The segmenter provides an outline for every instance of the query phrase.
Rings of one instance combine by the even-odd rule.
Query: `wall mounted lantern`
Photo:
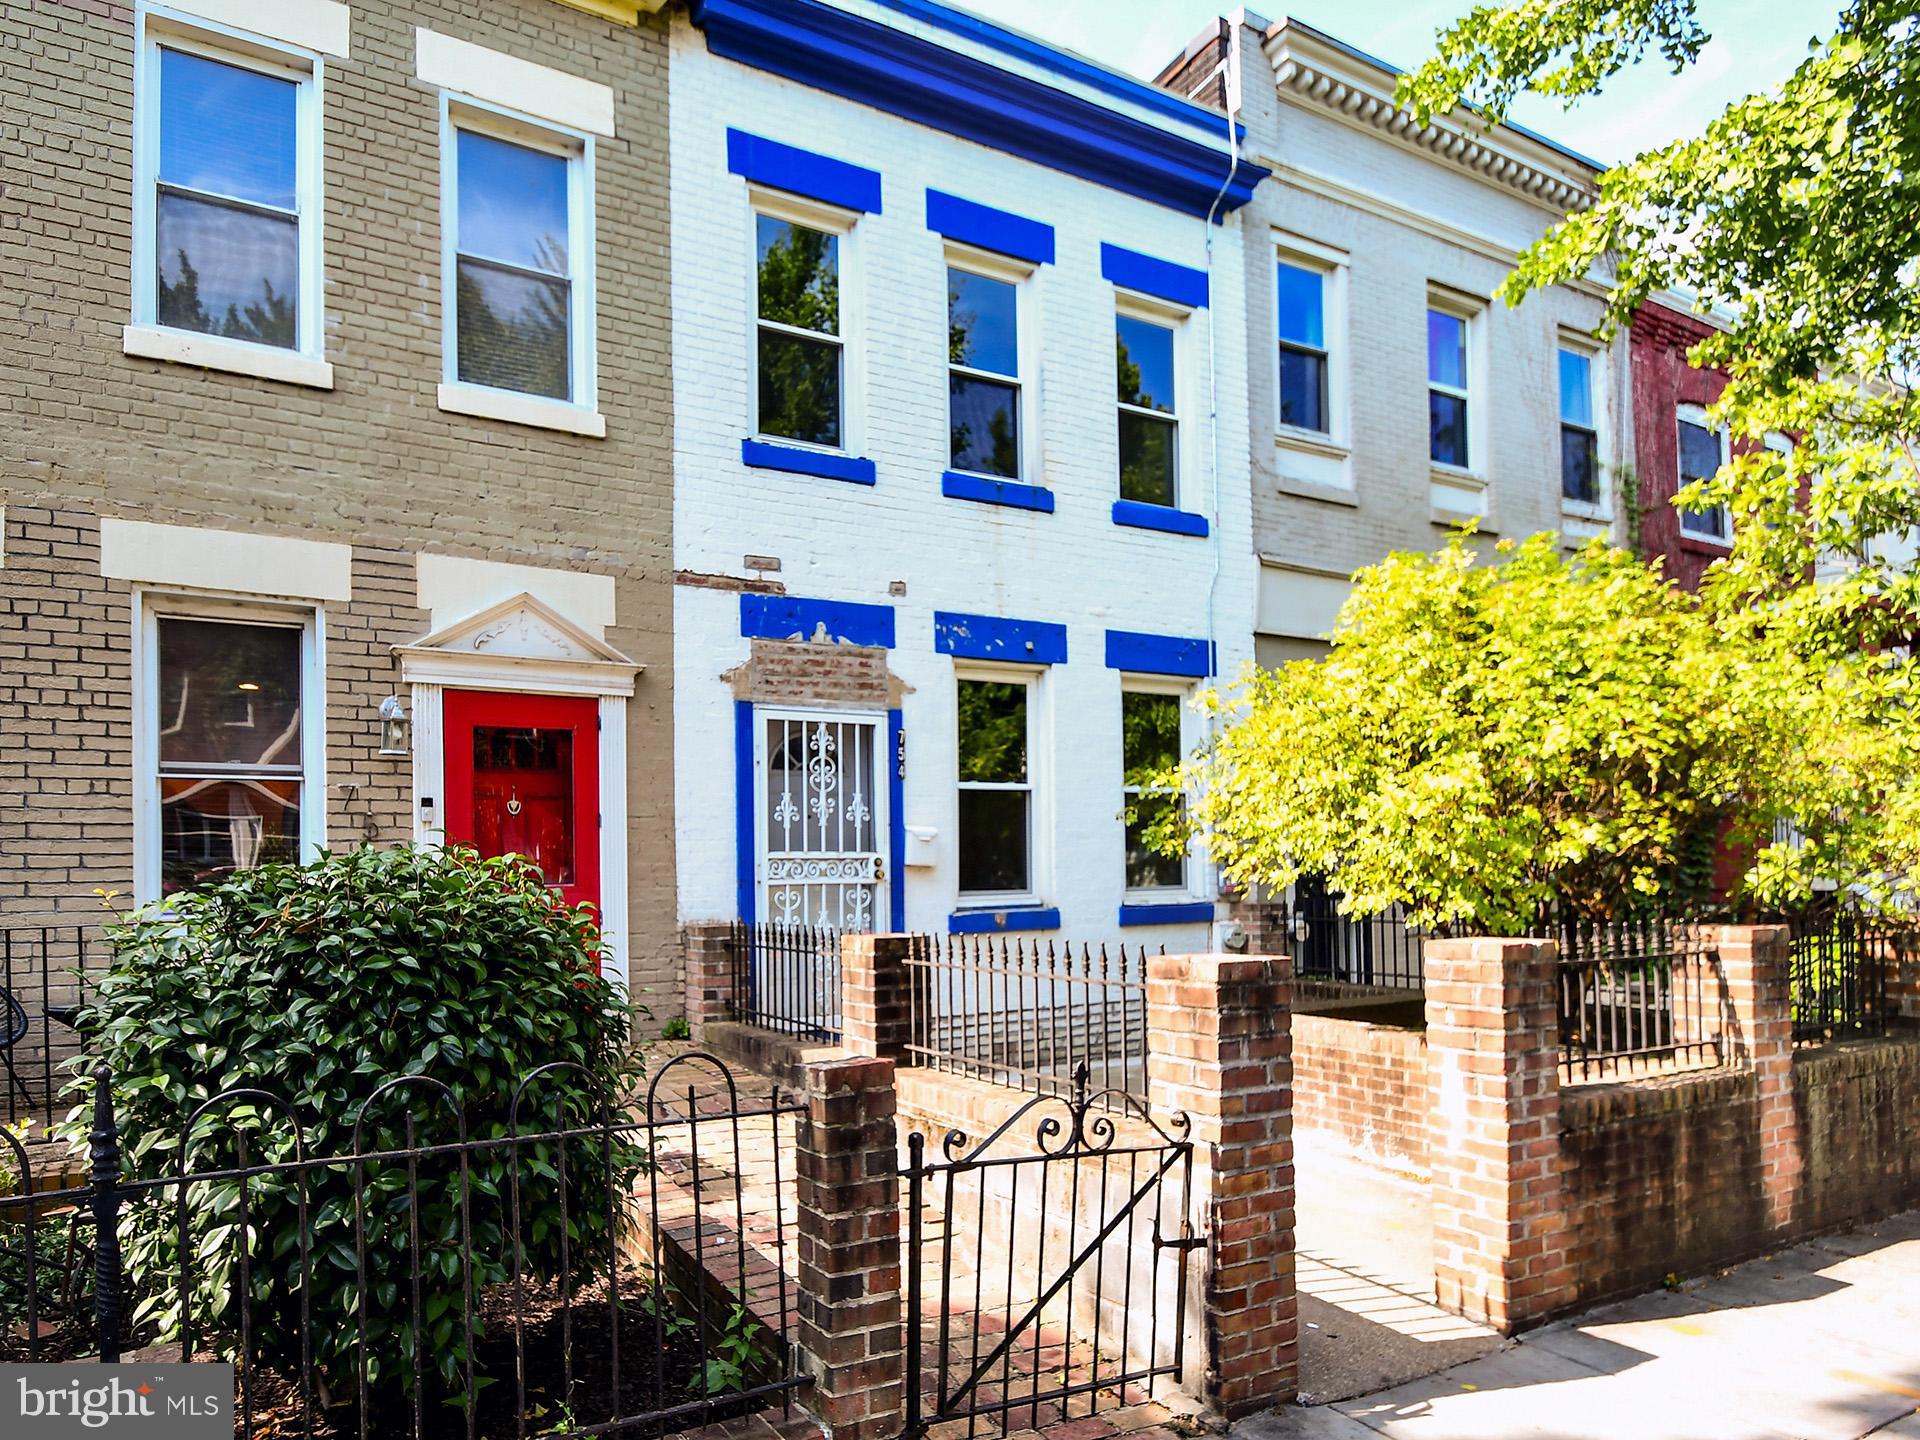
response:
[[[378,754],[385,756],[406,756],[411,754],[411,731],[410,718],[404,703],[398,695],[389,695],[380,704],[381,742]]]

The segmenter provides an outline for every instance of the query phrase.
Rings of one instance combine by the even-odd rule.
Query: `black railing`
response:
[[[1027,1090],[1060,1094],[1069,1092],[1076,1067],[1086,1064],[1095,1090],[1146,1091],[1146,948],[1018,937],[951,935],[927,937],[910,949],[907,963],[910,1035],[907,1051],[913,1063]]]
[[[0,1165],[20,1172],[18,1193],[0,1203],[0,1361],[114,1360],[137,1348],[234,1364],[236,1435],[321,1434],[373,1437],[494,1437],[612,1432],[657,1435],[741,1416],[788,1399],[804,1383],[789,1336],[784,1223],[779,1205],[747,1217],[742,1164],[771,1160],[775,1192],[781,1187],[779,1127],[799,1110],[778,1098],[743,1106],[730,1073],[710,1056],[689,1052],[663,1065],[645,1094],[619,1106],[558,1098],[570,1065],[536,1069],[513,1091],[505,1122],[473,1125],[447,1086],[421,1075],[383,1085],[359,1110],[346,1151],[315,1157],[290,1109],[255,1090],[227,1091],[203,1103],[157,1148],[118,1131],[108,1068],[94,1070],[89,1186],[37,1190],[31,1150],[0,1134]]]
[[[1793,1041],[1799,1044],[1814,1044],[1833,1039],[1885,1034],[1891,1010],[1887,980],[1903,945],[1911,945],[1910,932],[1850,906],[1842,905],[1795,915],[1788,921],[1791,939],[1790,985]]]
[[[79,1052],[82,1045],[73,1024],[78,1008],[88,1001],[110,958],[107,943],[97,926],[70,924],[0,925],[0,1089],[4,1090],[0,1116],[12,1124],[30,1120],[47,1128],[67,1110],[59,1097],[66,1078],[65,1063]]]
[[[1727,1057],[1727,1011],[1715,952],[1703,927],[1655,916],[1604,922],[1562,918],[1542,928],[1559,943],[1558,1006],[1562,1078],[1570,1081],[1624,1078],[1660,1070],[1716,1065]]]
[[[1319,893],[1295,899],[1286,910],[1287,931],[1293,949],[1295,979],[1304,994],[1324,999],[1381,992],[1419,992],[1424,986],[1423,948],[1427,932],[1409,922],[1401,905],[1374,914],[1342,915],[1333,896]]]
[[[737,1020],[792,1035],[826,1041],[838,1040],[841,1032],[841,983],[840,932],[829,928],[768,923],[749,925],[735,923],[732,939],[732,1013]]]

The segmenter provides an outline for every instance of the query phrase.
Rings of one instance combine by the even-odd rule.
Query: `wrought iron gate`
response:
[[[1087,1065],[1076,1067],[1071,1094],[1033,1096],[977,1145],[956,1129],[946,1133],[939,1161],[926,1160],[924,1133],[909,1135],[907,1249],[908,1325],[905,1440],[916,1440],[933,1424],[961,1419],[1002,1433],[1145,1400],[1155,1379],[1181,1376],[1188,1253],[1206,1244],[1191,1227],[1192,1147],[1184,1114],[1161,1127],[1140,1100],[1119,1090],[1089,1091]]]

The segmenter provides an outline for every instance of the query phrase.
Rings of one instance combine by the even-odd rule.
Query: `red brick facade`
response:
[[[1677,406],[1707,406],[1717,401],[1728,377],[1723,371],[1697,369],[1687,362],[1688,349],[1713,332],[1702,321],[1650,301],[1637,310],[1630,327],[1630,368],[1639,518],[1635,549],[1642,558],[1663,560],[1665,573],[1690,589],[1697,587],[1707,567],[1727,547],[1681,534],[1678,514],[1671,503],[1679,488]]]

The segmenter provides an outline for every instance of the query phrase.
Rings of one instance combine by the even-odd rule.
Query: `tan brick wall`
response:
[[[354,546],[352,602],[328,607],[328,823],[335,844],[410,833],[406,763],[376,757],[375,708],[398,681],[386,647],[425,632],[414,602],[414,555],[426,551],[614,575],[618,620],[606,638],[647,667],[629,714],[631,966],[636,992],[662,1019],[681,1009],[671,845],[670,439],[665,21],[626,28],[544,0],[475,6],[452,0],[372,0],[352,6],[351,56],[325,61],[325,333],[336,389],[326,392],[123,356],[119,332],[130,317],[133,31],[129,6],[41,2],[0,11],[0,168],[7,174],[0,252],[11,298],[0,310],[0,504],[7,506],[4,563],[0,568],[0,915],[91,912],[93,887],[131,891],[130,593],[98,577],[98,516],[299,536]],[[596,141],[598,399],[609,433],[599,441],[441,413],[435,399],[441,372],[438,95],[413,77],[416,24],[611,85],[619,136]]]

